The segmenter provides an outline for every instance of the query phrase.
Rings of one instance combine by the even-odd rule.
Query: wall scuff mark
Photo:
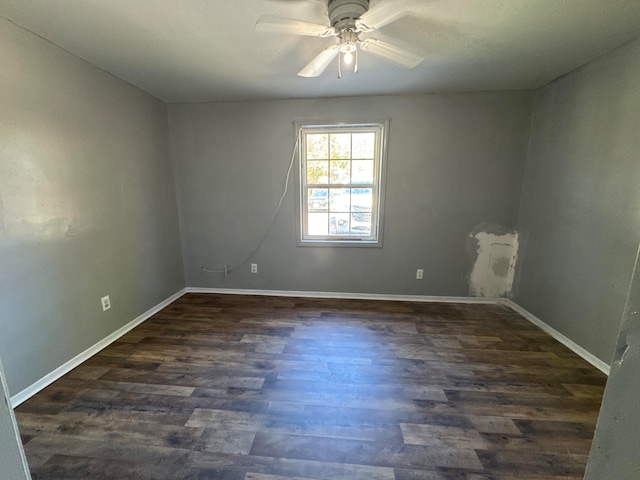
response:
[[[470,296],[495,298],[500,297],[507,297],[511,295],[515,273],[515,269],[518,256],[518,234],[499,225],[491,224],[481,224],[469,234],[467,249],[474,260],[473,266],[469,279],[469,292]]]

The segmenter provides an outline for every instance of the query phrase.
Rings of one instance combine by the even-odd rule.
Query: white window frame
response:
[[[388,141],[389,119],[382,121],[368,122],[295,122],[295,128],[298,145],[298,157],[297,168],[298,172],[297,191],[297,241],[299,246],[318,246],[371,247],[382,247],[383,241],[384,198],[386,160]],[[351,184],[341,188],[373,188],[372,223],[371,235],[366,236],[311,235],[306,231],[307,223],[308,205],[307,192],[312,186],[307,183],[306,164],[306,135],[316,133],[345,133],[349,132],[376,132],[376,140],[374,156],[374,184]],[[322,189],[324,184],[317,187]]]

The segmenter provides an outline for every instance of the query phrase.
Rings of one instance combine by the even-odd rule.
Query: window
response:
[[[299,232],[301,245],[350,245],[381,246],[382,169],[386,143],[385,139],[386,123],[369,124],[327,125],[299,125],[300,171],[300,185]]]

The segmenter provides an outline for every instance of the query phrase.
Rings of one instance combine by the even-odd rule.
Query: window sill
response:
[[[382,247],[382,242],[380,241],[352,240],[354,239],[338,239],[334,240],[304,240],[298,241],[297,246],[302,247],[328,247],[332,248],[337,247],[353,247],[374,248],[378,248]]]

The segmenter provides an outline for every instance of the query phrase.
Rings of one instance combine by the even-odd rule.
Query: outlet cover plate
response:
[[[107,295],[101,298],[102,310],[105,311],[111,308],[110,298],[109,295]]]

